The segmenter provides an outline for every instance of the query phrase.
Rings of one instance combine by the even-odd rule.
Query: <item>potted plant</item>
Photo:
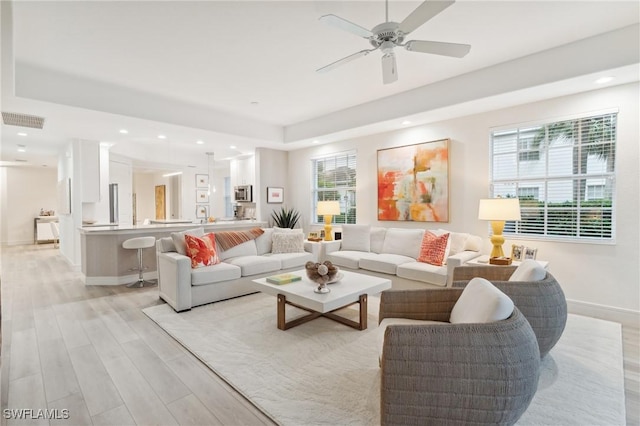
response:
[[[300,218],[300,213],[293,208],[289,209],[283,206],[279,211],[273,211],[271,215],[275,226],[282,228],[289,228],[293,229],[299,220]]]

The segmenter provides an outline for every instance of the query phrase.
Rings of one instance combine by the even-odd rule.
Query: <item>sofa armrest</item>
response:
[[[484,278],[490,281],[508,281],[510,276],[512,275],[516,268],[515,266],[501,266],[487,265],[485,266],[462,266],[454,268],[453,275],[453,281],[468,281],[476,277]]]
[[[404,318],[421,320],[444,321],[449,322],[450,314],[463,289],[449,289],[392,290],[382,291],[380,298],[380,305],[379,322],[386,318]]]
[[[160,296],[164,300],[178,312],[191,309],[192,305],[191,290],[191,262],[190,258],[175,252],[157,253],[158,269],[159,278],[158,285]]]
[[[455,268],[462,266],[467,262],[480,256],[480,253],[475,251],[466,250],[458,253],[447,258],[447,287],[451,287],[454,280],[453,276]]]

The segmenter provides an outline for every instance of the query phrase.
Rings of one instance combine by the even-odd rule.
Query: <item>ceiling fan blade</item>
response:
[[[413,31],[438,14],[453,4],[456,0],[447,0],[443,1],[437,0],[425,0],[422,4],[415,9],[412,13],[403,20],[398,29],[406,35]]]
[[[382,56],[383,84],[389,84],[397,81],[398,77],[395,55],[393,53],[389,53]]]
[[[371,31],[354,23],[332,14],[328,14],[320,17],[319,20],[331,26],[354,34],[364,38],[368,38],[373,36]]]
[[[407,42],[405,48],[410,51],[440,55],[461,58],[465,56],[469,53],[471,46],[466,44],[462,44],[432,41],[412,40]]]
[[[360,57],[365,56],[377,49],[370,49],[366,50],[363,50],[350,55],[339,60],[329,64],[316,70],[316,72],[322,73],[327,72],[339,66],[356,59]]]

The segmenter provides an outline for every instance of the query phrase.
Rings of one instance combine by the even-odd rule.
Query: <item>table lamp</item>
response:
[[[505,240],[502,234],[506,220],[521,220],[519,199],[515,198],[496,198],[494,199],[481,199],[479,205],[479,212],[478,216],[479,220],[486,220],[491,221],[492,235],[490,239],[493,246],[490,256],[491,258],[500,257],[504,257],[502,246]]]
[[[324,225],[325,235],[325,241],[333,241],[331,222],[332,222],[333,215],[340,215],[340,206],[338,201],[319,201],[317,207],[317,214],[324,216],[324,220],[325,226]]]

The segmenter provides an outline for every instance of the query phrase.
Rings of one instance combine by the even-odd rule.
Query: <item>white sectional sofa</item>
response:
[[[192,269],[190,257],[180,253],[180,238],[184,238],[185,233],[201,237],[204,233],[202,227],[180,233],[175,233],[170,237],[157,239],[156,248],[158,271],[158,285],[160,297],[178,312],[191,309],[193,307],[255,292],[251,285],[251,280],[279,273],[302,268],[307,261],[313,260],[312,254],[302,250],[304,236],[299,229],[295,239],[299,241],[299,248],[294,252],[273,252],[273,239],[282,240],[281,235],[290,231],[276,230],[276,237],[273,228],[263,229],[264,233],[258,237],[235,246],[227,250],[223,250],[218,246],[217,253],[221,261],[217,264]]]
[[[482,244],[481,237],[464,233],[452,232],[440,229],[436,230],[427,230],[436,235],[449,234],[448,254],[444,265],[435,265],[417,261],[420,256],[422,239],[426,230],[422,229],[372,227],[368,225],[342,225],[342,238],[339,245],[333,244],[326,247],[326,259],[330,261],[339,267],[379,276],[390,275],[395,275],[394,284],[399,279],[430,284],[443,287],[451,286],[453,277],[453,269],[479,256]]]

